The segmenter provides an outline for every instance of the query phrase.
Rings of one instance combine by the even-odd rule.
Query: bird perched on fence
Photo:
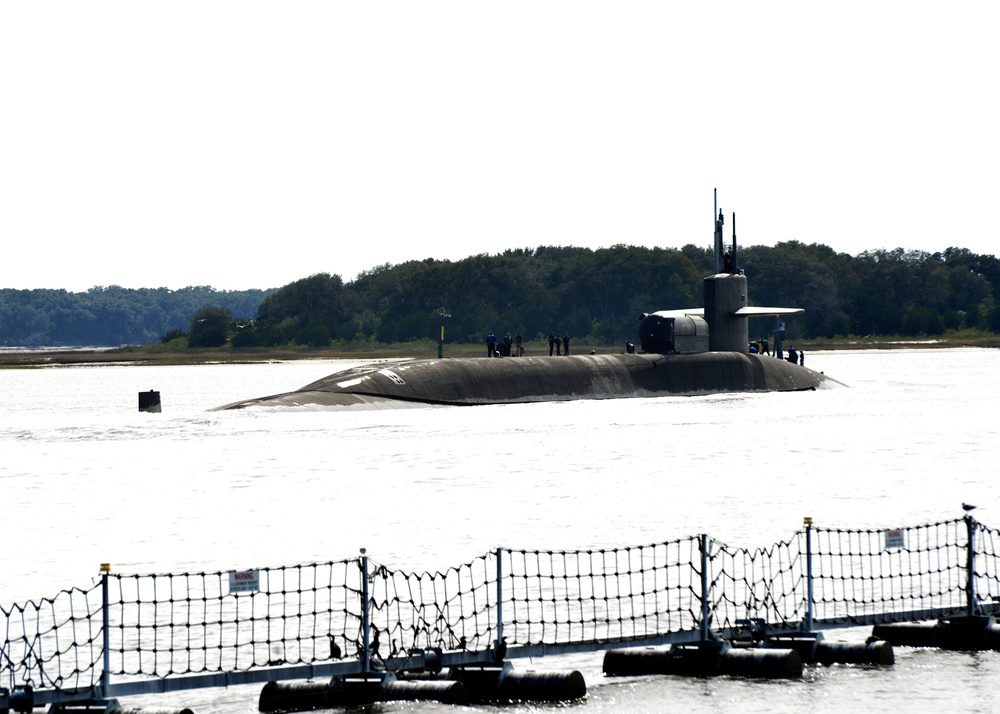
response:
[[[976,506],[974,505],[968,504],[963,502],[962,505],[962,509],[967,512],[970,512],[976,508]]]
[[[330,659],[340,659],[342,656],[342,652],[333,635],[329,635],[330,649]]]
[[[494,664],[502,664],[507,652],[507,645],[506,638],[502,637],[500,641],[497,645],[494,651]]]

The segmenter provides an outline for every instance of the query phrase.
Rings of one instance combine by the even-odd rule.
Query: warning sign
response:
[[[885,550],[898,549],[905,549],[905,544],[904,531],[901,529],[892,529],[885,532]]]
[[[244,571],[229,571],[229,590],[230,594],[258,592],[260,588],[259,570],[246,570]]]

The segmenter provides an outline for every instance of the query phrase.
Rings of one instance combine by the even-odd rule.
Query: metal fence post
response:
[[[701,585],[701,618],[700,629],[702,642],[709,640],[709,623],[708,625],[709,611],[708,574],[708,536],[703,533],[700,537]]]
[[[366,674],[370,672],[370,624],[369,598],[368,561],[365,548],[360,548],[361,560],[362,588],[362,671]]]
[[[813,567],[812,528],[813,521],[811,517],[805,517],[804,520],[806,539],[806,568],[807,590],[807,598],[806,617],[804,623],[804,630],[807,632],[813,632],[814,608],[814,590]]]
[[[110,563],[102,563],[100,567],[102,587],[102,636],[103,658],[103,670],[101,676],[101,690],[102,698],[107,699],[110,689],[110,633],[109,600],[109,585]]]
[[[974,617],[976,608],[975,605],[975,540],[976,520],[970,515],[966,515],[965,518],[967,529],[968,542],[967,551],[967,617]]]
[[[497,622],[496,629],[495,651],[499,651],[503,637],[503,596],[502,579],[503,575],[502,562],[502,549],[497,547],[496,554],[497,559],[496,572]]]

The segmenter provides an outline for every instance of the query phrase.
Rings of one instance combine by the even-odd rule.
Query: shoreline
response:
[[[25,368],[90,365],[148,365],[245,364],[310,360],[323,361],[369,361],[430,358],[438,357],[437,345],[415,344],[399,344],[354,350],[346,349],[269,349],[236,351],[220,349],[159,350],[146,346],[108,347],[92,347],[0,348],[0,368]],[[948,338],[916,340],[891,339],[879,340],[872,339],[797,341],[800,350],[813,351],[958,348],[964,347],[1000,348],[1000,336],[969,339]],[[444,357],[483,357],[481,345],[444,345]],[[547,345],[538,342],[525,344],[525,355],[547,356]],[[592,348],[598,354],[615,354],[623,351],[616,347],[595,347],[581,346],[576,354],[588,354]]]

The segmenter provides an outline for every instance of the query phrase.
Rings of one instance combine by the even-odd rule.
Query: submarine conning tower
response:
[[[643,352],[662,354],[693,354],[703,352],[729,352],[749,354],[749,317],[788,314],[802,314],[803,308],[748,306],[747,279],[738,265],[734,213],[732,219],[733,226],[732,245],[727,251],[723,250],[723,230],[724,218],[715,201],[715,256],[714,273],[704,279],[703,308],[659,311],[640,315],[639,336]]]
[[[749,352],[750,332],[746,317],[736,313],[747,306],[747,278],[736,264],[736,213],[733,214],[733,244],[727,253],[722,253],[722,227],[725,222],[716,197],[715,211],[719,212],[715,220],[715,274],[705,278],[705,320],[708,324],[708,349],[712,352]]]
[[[735,212],[732,218],[732,245],[728,252],[723,253],[723,213],[718,209],[716,200],[716,211],[714,244],[715,262],[715,274],[704,278],[704,317],[709,327],[709,350],[713,352],[723,351],[749,353],[749,336],[747,315],[737,313],[747,307],[747,280],[738,266],[736,256]]]
[[[748,353],[749,347],[748,321],[746,316],[736,314],[738,310],[747,307],[747,281],[745,276],[740,274],[715,274],[704,279],[704,316],[709,326],[709,350],[713,352],[723,351]]]

